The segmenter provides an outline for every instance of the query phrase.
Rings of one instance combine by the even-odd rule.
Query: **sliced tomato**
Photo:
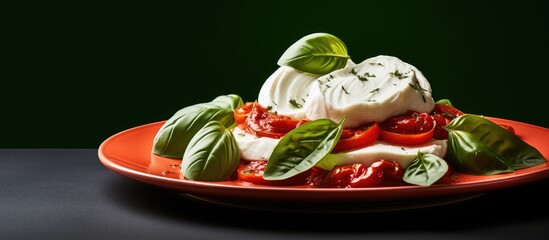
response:
[[[382,130],[380,132],[380,136],[382,140],[390,143],[402,145],[419,145],[427,142],[433,138],[434,128],[431,131],[423,133],[411,134],[406,134],[396,133],[388,131]]]
[[[464,114],[463,112],[456,108],[448,105],[440,104],[435,104],[435,106],[433,110],[431,111],[431,115],[440,114],[441,114],[445,117],[450,118],[448,119],[453,119]]]
[[[404,171],[398,163],[391,161],[383,160],[375,162],[369,167],[363,164],[357,163],[357,164],[337,166],[327,174],[322,183],[324,187],[347,188],[370,187],[391,186],[406,185],[407,183],[402,180]]]
[[[237,175],[238,180],[245,182],[261,185],[281,186],[294,185],[303,185],[308,183],[309,178],[311,175],[311,171],[307,171],[299,174],[290,178],[282,180],[264,180],[263,176],[267,161],[262,161],[259,160],[255,161],[251,161],[248,163],[242,164],[237,170]]]
[[[342,134],[338,142],[332,151],[334,153],[352,150],[362,148],[372,144],[376,140],[378,139],[380,130],[378,124],[374,122],[375,123],[368,124],[358,128],[347,129],[343,129]]]
[[[402,145],[418,145],[426,142],[432,139],[436,123],[432,116],[426,113],[410,112],[406,114],[390,118],[380,124],[380,139],[390,143]]]
[[[246,102],[246,103],[240,106],[234,110],[234,117],[236,124],[245,124],[245,122],[249,114],[252,110],[254,105],[254,102]]]
[[[435,114],[432,116],[436,123],[436,126],[433,133],[433,138],[439,140],[448,139],[448,133],[443,127],[448,125],[451,121],[452,119],[449,118],[444,116],[441,114]]]
[[[281,138],[288,132],[308,121],[306,120],[297,120],[286,116],[271,112],[266,108],[255,102],[248,102],[235,110],[234,113],[235,121],[240,128],[247,132],[260,137]]]
[[[435,120],[437,125],[434,131],[433,138],[441,140],[442,139],[448,139],[448,133],[443,127],[448,125],[453,119],[464,114],[463,112],[454,107],[446,105],[440,104],[435,104],[434,108],[430,113]]]

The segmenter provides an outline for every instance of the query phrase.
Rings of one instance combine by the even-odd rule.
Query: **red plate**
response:
[[[179,172],[180,160],[160,157],[151,153],[153,140],[157,132],[164,122],[156,122],[125,130],[110,137],[101,144],[98,150],[98,157],[104,165],[115,172],[136,180],[150,184],[182,192],[204,200],[219,202],[211,199],[224,199],[220,202],[230,205],[233,203],[242,201],[265,202],[313,202],[317,203],[330,202],[343,202],[356,204],[398,202],[407,202],[428,201],[432,199],[443,199],[444,203],[452,202],[456,199],[466,199],[489,191],[523,184],[549,177],[549,163],[519,170],[513,173],[484,176],[477,176],[458,173],[455,183],[425,187],[419,186],[406,186],[346,189],[328,188],[316,188],[308,186],[297,186],[285,187],[256,185],[233,181],[213,182],[205,182],[182,179]],[[498,123],[510,125],[515,129],[519,137],[539,150],[549,160],[549,129],[515,121],[496,118],[489,118]]]

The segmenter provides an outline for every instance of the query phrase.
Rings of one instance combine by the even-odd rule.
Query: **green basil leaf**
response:
[[[186,179],[205,181],[219,181],[226,180],[236,169],[240,161],[240,151],[236,141],[230,129],[226,128],[223,123],[216,121],[210,121],[194,135],[184,153],[181,168],[181,173]]]
[[[242,105],[243,105],[243,101],[241,97],[235,94],[230,94],[228,95],[222,95],[215,98],[211,103],[219,106],[223,108],[227,108],[233,110]]]
[[[403,180],[408,183],[423,186],[429,186],[433,184],[445,175],[449,168],[445,160],[433,154],[425,154],[418,151],[418,157],[412,161],[412,162],[406,169],[404,173]]]
[[[505,158],[478,139],[471,133],[459,130],[449,130],[447,159],[457,169],[463,172],[476,175],[487,175],[508,172],[513,172],[514,170],[507,165]]]
[[[446,105],[452,107],[453,107],[453,106],[450,100],[448,99],[441,99],[437,101],[436,104]]]
[[[278,65],[283,66],[288,66],[304,72],[315,74],[326,74],[338,69],[343,68],[346,64],[348,59],[350,58],[347,52],[347,48],[341,40],[333,35],[326,33],[313,33],[302,38],[293,44],[286,50],[278,61]]]
[[[282,138],[274,149],[269,159],[265,169],[263,177],[267,180],[281,180],[286,179],[306,171],[312,167],[331,151],[341,136],[342,126],[346,118],[345,116],[339,124],[327,119],[318,119],[299,126],[288,133]]]
[[[192,137],[207,123],[211,121],[220,121],[226,128],[234,124],[234,118],[233,107],[237,106],[242,103],[242,99],[235,95],[219,96],[211,102],[192,105],[184,108],[178,111],[169,119],[162,126],[157,133],[153,141],[153,153],[162,156],[172,158],[182,158],[184,152]]]
[[[459,130],[469,132],[477,139],[499,154],[505,159],[505,163],[512,169],[519,169],[533,166],[547,162],[543,155],[535,148],[524,141],[514,134],[508,131],[497,124],[483,117],[470,114],[466,114],[453,120],[446,128],[450,130]]]

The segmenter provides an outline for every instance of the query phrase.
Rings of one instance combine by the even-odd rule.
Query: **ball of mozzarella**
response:
[[[307,118],[311,119],[328,118],[339,122],[345,114],[348,117],[343,127],[354,127],[371,122],[381,122],[390,117],[404,113],[409,110],[421,112],[430,112],[434,107],[435,103],[432,97],[432,91],[429,83],[423,74],[415,67],[395,57],[382,55],[368,59],[356,65],[343,68],[318,78],[311,84],[306,101],[303,108]]]

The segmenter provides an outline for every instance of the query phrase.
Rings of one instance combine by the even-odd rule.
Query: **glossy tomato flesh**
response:
[[[313,170],[306,171],[290,178],[282,180],[264,180],[263,176],[267,161],[261,161],[258,160],[254,161],[250,161],[246,163],[241,163],[240,167],[237,170],[237,178],[239,181],[251,183],[261,185],[282,186],[295,185],[302,185],[307,184],[308,180],[311,175]]]
[[[249,102],[234,110],[235,121],[240,128],[247,132],[260,137],[280,138],[293,129],[308,121],[306,120],[296,120],[286,116],[271,112],[266,108],[257,103]]]
[[[464,114],[463,112],[451,106],[440,104],[435,104],[434,108],[430,113],[433,117],[436,122],[436,126],[434,131],[433,138],[441,140],[448,139],[448,133],[443,127],[448,125],[453,119]]]
[[[407,185],[402,179],[404,171],[398,163],[391,161],[382,160],[375,162],[369,167],[363,164],[357,163],[357,164],[337,166],[329,172],[322,182],[322,186],[328,187],[345,188],[370,187],[391,186]]]
[[[402,145],[418,145],[426,142],[432,139],[436,123],[432,116],[427,113],[408,112],[408,113],[390,118],[380,124],[380,139],[390,143]]]
[[[371,144],[378,139],[379,135],[379,125],[376,123],[372,123],[366,125],[362,127],[349,129],[343,129],[342,134],[338,142],[332,151],[334,153],[352,150],[362,148]]]

